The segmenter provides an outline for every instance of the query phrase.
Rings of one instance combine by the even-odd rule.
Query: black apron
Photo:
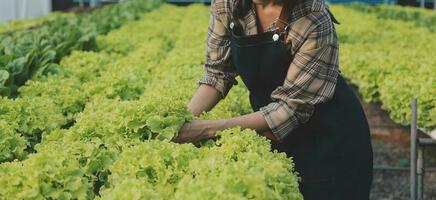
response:
[[[353,200],[368,199],[372,180],[372,150],[368,125],[365,115],[357,98],[340,74],[337,80],[334,96],[330,101],[316,105],[310,120],[291,132],[282,142],[272,142],[272,148],[284,153],[293,158],[295,168],[301,178],[300,190],[306,200]],[[248,89],[251,106],[255,112],[272,102],[271,94],[278,86],[283,85],[288,69],[293,58],[286,48],[282,40],[283,34],[280,30],[262,33],[255,35],[244,36],[240,27],[231,23],[231,53],[234,66]]]

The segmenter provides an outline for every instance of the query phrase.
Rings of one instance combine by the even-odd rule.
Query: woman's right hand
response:
[[[196,142],[205,139],[210,139],[214,137],[215,137],[215,133],[219,130],[219,121],[215,120],[194,120],[194,121],[186,123],[185,123],[179,131],[178,135],[173,139],[173,142],[179,143],[183,143]]]

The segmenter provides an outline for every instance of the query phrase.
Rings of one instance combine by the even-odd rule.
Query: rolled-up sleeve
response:
[[[207,84],[217,89],[221,93],[223,98],[225,97],[233,85],[237,84],[236,79],[237,74],[232,64],[230,52],[230,41],[228,27],[229,16],[227,8],[228,6],[224,5],[227,1],[216,0],[212,5],[208,32],[206,52],[206,62],[204,66],[205,73],[199,82],[199,84]]]
[[[287,136],[296,128],[309,120],[313,113],[315,105],[327,101],[333,97],[337,78],[339,72],[338,67],[338,42],[335,30],[331,21],[330,17],[327,12],[314,12],[294,22],[288,35],[287,42],[292,43],[291,52],[294,57],[288,70],[284,83],[271,93],[271,98],[275,101],[260,109],[271,130],[278,140],[282,140]]]

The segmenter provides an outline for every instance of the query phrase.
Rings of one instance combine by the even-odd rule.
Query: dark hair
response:
[[[251,8],[253,3],[252,0],[233,0],[233,12],[232,10],[233,17],[236,21],[236,19],[241,19],[245,17],[248,13]]]

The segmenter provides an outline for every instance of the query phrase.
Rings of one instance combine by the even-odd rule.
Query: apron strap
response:
[[[279,17],[277,20],[276,25],[277,29],[282,30],[280,31],[285,31],[288,25],[289,15],[290,14],[289,5],[290,4],[286,3],[284,4]]]
[[[291,9],[297,4],[298,0],[293,0],[289,2],[287,2],[285,1],[279,17],[277,20],[276,24],[276,28],[281,32],[282,32],[281,36],[281,40],[284,42],[286,39],[288,34],[289,28],[289,21]]]

